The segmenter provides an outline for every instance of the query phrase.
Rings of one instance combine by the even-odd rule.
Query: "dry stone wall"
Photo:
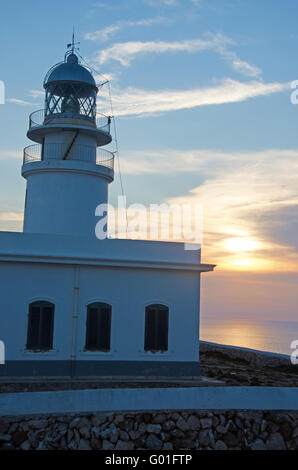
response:
[[[205,449],[216,450],[239,449],[266,450],[284,450],[289,449],[298,450],[298,412],[226,411],[206,411],[168,412],[164,411],[151,413],[125,413],[81,415],[61,415],[0,418],[0,449],[41,450],[55,450],[59,449],[82,450],[193,450]]]

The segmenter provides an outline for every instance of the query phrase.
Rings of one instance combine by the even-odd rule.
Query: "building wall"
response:
[[[81,374],[90,369],[90,375],[94,374],[94,364],[99,360],[106,365],[104,374],[109,375],[109,366],[121,361],[123,375],[127,375],[131,364],[136,361],[150,365],[152,374],[157,374],[153,363],[193,363],[198,364],[199,292],[199,273],[191,271],[93,266],[84,265],[80,266],[44,263],[0,262],[0,284],[1,288],[0,305],[1,309],[0,328],[0,340],[5,342],[6,361],[52,361],[69,362],[72,353],[78,364],[84,362],[79,368]],[[54,351],[34,353],[25,350],[27,334],[28,304],[38,300],[47,300],[55,304],[54,333]],[[112,305],[111,352],[94,352],[84,351],[85,341],[87,304],[101,301]],[[168,351],[163,353],[144,352],[145,306],[153,303],[161,303],[169,306],[169,330]],[[78,289],[77,303],[74,295],[76,282]],[[79,317],[74,321],[76,328],[73,330],[73,313]],[[73,331],[75,340],[72,348]]]

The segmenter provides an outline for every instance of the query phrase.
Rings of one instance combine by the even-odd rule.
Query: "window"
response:
[[[110,351],[111,320],[111,311],[112,309],[110,305],[103,303],[95,303],[88,305],[87,310],[86,340],[85,349],[95,351]]]
[[[168,307],[160,304],[156,304],[154,305],[150,305],[146,307],[145,330],[145,351],[168,351],[168,325],[169,311]]]
[[[51,303],[44,301],[30,303],[29,308],[28,328],[27,337],[27,349],[48,350],[53,348],[53,334],[54,316],[54,312],[55,306]]]

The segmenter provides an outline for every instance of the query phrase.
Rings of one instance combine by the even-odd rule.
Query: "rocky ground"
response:
[[[225,450],[229,449],[238,450],[298,450],[298,413],[288,412],[219,411],[201,412],[197,411],[179,412],[165,412],[158,413],[128,413],[81,415],[49,416],[21,418],[6,418],[0,420],[0,449],[41,450],[93,450],[194,450]]]
[[[231,386],[235,385],[256,386],[273,386],[298,387],[298,367],[282,365],[268,366],[256,365],[244,359],[236,358],[232,358],[222,352],[213,351],[207,351],[200,354],[201,368],[201,373],[203,377],[219,380],[225,385]]]

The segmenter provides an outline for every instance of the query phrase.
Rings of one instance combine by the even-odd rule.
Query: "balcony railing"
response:
[[[101,148],[96,148],[91,146],[79,144],[73,145],[65,160],[63,158],[66,153],[68,148],[67,144],[59,143],[50,143],[42,145],[37,144],[28,146],[24,149],[23,164],[25,164],[45,160],[84,161],[93,163],[104,166],[111,169],[114,169],[114,154],[111,152]]]
[[[34,128],[49,124],[57,124],[57,120],[64,120],[64,124],[68,119],[74,119],[86,122],[86,125],[91,124],[91,127],[96,127],[97,129],[110,134],[111,117],[107,116],[103,114],[97,113],[97,116],[95,120],[91,117],[80,114],[62,113],[56,113],[45,115],[45,110],[41,109],[30,114],[29,119],[29,130]]]

